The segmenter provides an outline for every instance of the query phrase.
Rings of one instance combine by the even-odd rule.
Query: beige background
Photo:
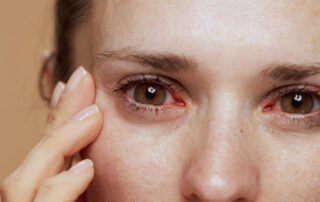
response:
[[[43,51],[52,47],[53,39],[52,35],[53,31],[53,0],[34,0],[30,1],[24,0],[0,0],[0,130],[0,182],[11,172],[16,168],[26,155],[39,140],[45,123],[47,111],[47,106],[40,98],[38,93],[37,80],[42,60]]]

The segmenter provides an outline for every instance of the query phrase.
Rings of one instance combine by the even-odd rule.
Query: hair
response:
[[[90,0],[56,0],[55,9],[55,50],[53,54],[46,60],[42,67],[42,68],[39,80],[39,85],[41,97],[45,100],[49,101],[50,99],[46,94],[41,80],[45,71],[49,63],[53,61],[54,65],[53,73],[52,78],[52,82],[53,86],[59,81],[66,82],[72,73],[74,68],[73,65],[74,56],[73,58],[74,49],[73,51],[74,46],[73,41],[76,29],[79,25],[85,21],[89,14],[90,6]]]

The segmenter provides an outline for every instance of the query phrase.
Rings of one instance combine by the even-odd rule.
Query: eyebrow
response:
[[[137,51],[135,51],[130,48],[124,48],[117,50],[106,50],[96,55],[96,60],[113,59],[138,64],[149,67],[169,73],[193,72],[198,69],[198,65],[193,58],[182,55],[178,55],[170,53],[162,53],[148,54]],[[297,81],[302,80],[315,75],[320,74],[320,63],[300,64],[283,63],[281,64],[275,64],[269,65],[262,70],[259,74],[263,79],[278,81],[278,82]]]
[[[306,64],[292,64],[286,63],[288,64],[277,64],[271,65],[266,68],[260,72],[260,76],[265,79],[267,79],[281,82],[292,81],[297,81],[302,80],[320,73],[320,63]]]
[[[110,59],[114,59],[128,62],[138,64],[145,66],[148,66],[155,69],[170,73],[193,72],[197,69],[198,65],[193,58],[182,55],[177,55],[169,53],[168,54],[164,53],[147,54],[135,51],[128,49],[123,49],[119,50],[106,50],[101,53],[97,54],[96,59],[97,60]]]

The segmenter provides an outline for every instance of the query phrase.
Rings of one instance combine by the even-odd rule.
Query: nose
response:
[[[238,202],[255,201],[258,192],[259,176],[259,171],[252,158],[254,155],[250,151],[249,147],[244,142],[243,134],[238,134],[230,129],[221,129],[217,134],[213,135],[208,135],[196,148],[190,158],[188,164],[185,168],[182,181],[182,191],[185,197],[188,201],[201,202]]]

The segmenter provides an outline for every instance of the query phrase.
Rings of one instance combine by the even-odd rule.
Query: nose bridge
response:
[[[241,116],[241,112],[234,110],[230,106],[230,101],[224,101],[221,99],[222,102],[216,102],[220,107],[216,111],[211,110],[207,120],[206,126],[199,135],[202,139],[201,143],[192,156],[190,161],[190,165],[186,168],[184,176],[184,194],[191,199],[197,199],[194,201],[209,201],[218,202],[241,201],[253,201],[257,194],[258,187],[259,173],[254,161],[251,159],[250,147],[245,140],[244,136],[249,135],[250,131],[246,130],[245,122]],[[240,103],[234,103],[234,107],[238,108]]]
[[[250,135],[250,129],[246,126],[249,124],[244,117],[245,112],[240,99],[238,99],[235,92],[231,91],[227,93],[218,93],[220,94],[219,98],[214,101],[209,108],[207,116],[208,117],[207,122],[203,127],[201,136],[202,140],[202,144],[199,155],[197,159],[201,161],[200,164],[205,164],[209,163],[217,172],[223,172],[236,173],[237,169],[241,169],[241,163],[250,161],[249,146],[246,140],[246,136]]]

